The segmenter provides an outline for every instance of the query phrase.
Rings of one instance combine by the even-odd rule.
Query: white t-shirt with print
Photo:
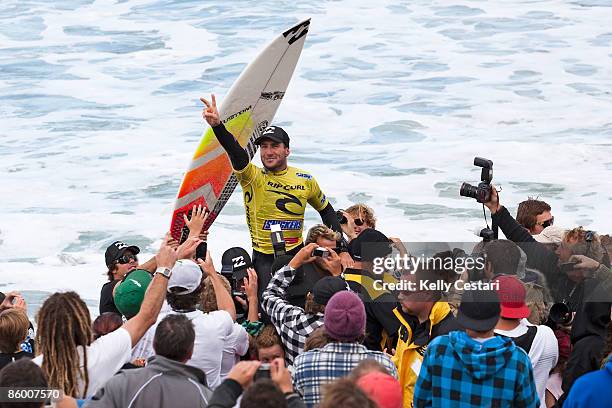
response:
[[[235,323],[232,326],[232,330],[224,344],[220,374],[221,380],[225,379],[232,368],[240,359],[240,357],[247,353],[249,346],[249,339],[248,334],[242,325]]]
[[[84,398],[89,398],[110,379],[113,375],[119,371],[124,364],[130,362],[131,352],[131,337],[127,330],[120,328],[95,340],[91,345],[87,347],[87,368],[89,379],[89,384]],[[80,360],[80,364],[81,370],[84,366],[83,351],[83,347],[79,346],[77,350]],[[41,367],[43,361],[44,355],[39,355],[32,361]],[[84,382],[79,381],[79,396],[83,396],[84,386]]]
[[[189,312],[183,314],[191,320],[194,325],[195,333],[195,340],[192,358],[186,364],[199,368],[205,372],[208,385],[211,389],[216,388],[221,382],[221,364],[225,343],[232,333],[234,323],[229,313],[225,311],[216,311],[205,313],[199,310]],[[178,314],[179,312],[172,311],[171,313]]]

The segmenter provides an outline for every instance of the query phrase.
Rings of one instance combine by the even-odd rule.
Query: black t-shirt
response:
[[[10,363],[20,359],[23,358],[33,359],[34,358],[34,354],[23,351],[19,351],[21,352],[13,353],[0,353],[0,369],[1,369]]]
[[[115,284],[119,281],[114,280],[108,282],[104,284],[101,290],[100,295],[99,313],[101,314],[107,312],[112,312],[116,313],[121,314],[116,307],[114,301],[113,295],[113,291]]]

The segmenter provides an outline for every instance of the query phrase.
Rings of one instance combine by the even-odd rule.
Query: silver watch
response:
[[[160,274],[166,278],[169,280],[172,274],[172,270],[168,268],[164,267],[158,267],[155,271],[154,275]]]

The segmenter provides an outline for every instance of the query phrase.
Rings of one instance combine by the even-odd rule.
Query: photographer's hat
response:
[[[235,279],[242,279],[247,275],[246,270],[247,268],[252,267],[252,261],[247,251],[239,247],[234,247],[227,250],[223,253],[221,261],[222,265],[221,272],[223,274],[234,274]]]
[[[129,249],[136,256],[140,251],[139,247],[132,245],[130,246],[120,241],[115,241],[106,249],[105,256],[105,261],[108,268],[113,262],[122,257],[125,252]]]

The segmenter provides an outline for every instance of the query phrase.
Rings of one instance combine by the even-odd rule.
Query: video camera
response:
[[[476,199],[477,202],[482,203],[488,202],[491,197],[491,190],[492,188],[491,183],[493,176],[493,161],[479,157],[474,157],[474,165],[482,168],[481,175],[481,181],[478,186],[474,186],[466,182],[462,183],[460,190],[460,196],[468,197]]]

